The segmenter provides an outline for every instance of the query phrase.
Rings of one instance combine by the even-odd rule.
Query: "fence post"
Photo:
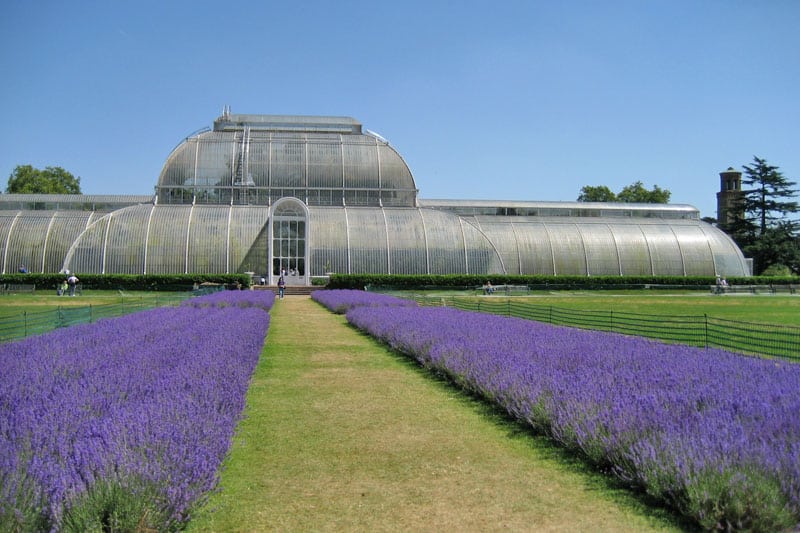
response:
[[[614,329],[613,310],[614,309],[610,310],[610,331],[613,332],[614,330]]]
[[[707,313],[704,313],[704,344],[706,349],[710,348],[709,347],[708,323],[708,317]]]
[[[27,321],[27,311],[23,311],[24,334],[25,336],[26,338],[28,334]]]

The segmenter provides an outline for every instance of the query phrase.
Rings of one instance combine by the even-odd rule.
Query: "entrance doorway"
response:
[[[308,285],[309,275],[307,270],[308,216],[307,208],[304,203],[295,198],[282,198],[273,205],[270,220],[270,248],[269,252],[271,268],[269,284],[276,284],[279,277],[283,274],[287,285]]]

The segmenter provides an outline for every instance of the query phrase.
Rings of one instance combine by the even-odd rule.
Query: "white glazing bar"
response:
[[[193,204],[190,209],[187,226],[185,242],[184,259],[184,273],[189,273],[189,249],[191,229],[195,207]]]
[[[518,261],[518,274],[523,274],[523,262],[522,255],[520,247],[519,237],[516,226],[513,220],[510,222],[512,237],[513,235]],[[502,255],[498,253],[498,256],[502,259]],[[503,264],[503,268],[505,271],[505,267]]]
[[[617,242],[617,238],[616,234],[610,224],[605,224],[609,231],[612,237],[614,243],[615,251],[617,259],[618,267],[618,272],[621,277],[623,273],[622,261],[619,249],[619,243]]]
[[[585,270],[586,275],[589,276],[591,275],[590,269],[590,265],[586,243],[586,240],[583,232],[579,224],[575,223],[574,225],[579,238],[583,249],[583,253]]]
[[[228,211],[228,215],[226,237],[226,258],[225,273],[230,275],[230,250],[231,230],[231,226],[233,206],[229,206]]]
[[[686,260],[682,245],[681,244],[681,240],[675,230],[674,226],[669,226],[670,229],[678,247],[681,259],[682,275],[685,276],[687,271],[686,266]]]
[[[389,227],[386,215],[385,209],[381,208],[381,213],[383,218],[386,243],[386,249],[387,271],[388,274],[392,274],[391,251],[391,245],[389,241]]]
[[[351,274],[351,256],[350,233],[350,227],[348,214],[348,210],[345,206],[344,211],[345,219],[346,241],[346,254],[347,274]]]
[[[546,223],[542,224],[542,226],[545,231],[547,237],[547,241],[550,251],[550,256],[552,267],[552,271],[553,275],[557,275],[556,268],[556,262],[552,236],[548,227]]]
[[[420,218],[422,224],[424,239],[425,252],[426,272],[429,276],[431,274],[430,263],[430,256],[428,240],[428,234],[425,219],[423,215],[423,211],[421,208],[417,208]]]
[[[55,218],[58,212],[57,211],[52,214],[46,231],[44,240],[43,245],[41,265],[41,273],[45,272],[46,253],[49,239],[52,228],[53,227]]]
[[[650,267],[650,275],[655,275],[654,263],[653,261],[652,254],[650,248],[650,244],[646,234],[642,226],[637,224],[637,228],[639,229],[642,234],[648,254],[649,263]]]
[[[464,219],[459,216],[459,226],[461,233],[462,242],[463,246],[462,246],[464,254],[464,263],[465,273],[468,274],[470,273],[469,257],[467,246],[467,242],[466,235],[464,229]]]
[[[6,275],[6,271],[8,256],[8,252],[10,248],[10,239],[17,221],[20,216],[22,212],[18,211],[9,227],[4,250],[3,267],[2,273]]]
[[[156,206],[151,206],[149,214],[145,233],[145,237],[143,245],[144,249],[143,255],[143,259],[142,274],[147,274],[148,250],[149,239],[153,214]]]
[[[108,240],[110,232],[110,227],[112,219],[114,212],[108,214],[108,216],[103,238],[103,249],[102,258],[101,275],[106,273],[107,258],[108,244]]]

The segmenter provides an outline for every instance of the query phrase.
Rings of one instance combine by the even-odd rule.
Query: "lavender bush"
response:
[[[335,313],[339,314],[343,314],[352,307],[357,306],[400,306],[417,307],[416,302],[383,294],[343,289],[334,289],[332,290],[320,290],[312,293],[312,298],[319,303]]]
[[[707,350],[609,333],[560,327],[523,320],[444,308],[382,307],[352,307],[347,313],[347,321],[450,378],[462,386],[502,405],[507,411],[650,494],[663,499],[706,529],[773,531],[797,528],[800,517],[800,365],[745,357],[719,350]]]
[[[57,331],[0,346],[0,526],[14,530],[59,528],[77,523],[84,505],[104,499],[128,503],[133,498],[156,498],[143,506],[144,512],[158,511],[166,521],[153,526],[157,530],[174,529],[186,521],[193,506],[216,486],[219,467],[231,443],[234,429],[242,411],[248,383],[264,342],[270,317],[263,309],[224,304],[202,307],[161,308]]]
[[[182,301],[182,306],[203,307],[215,306],[254,307],[258,307],[266,310],[270,310],[274,304],[275,299],[275,295],[272,291],[259,290],[255,291],[222,291]]]

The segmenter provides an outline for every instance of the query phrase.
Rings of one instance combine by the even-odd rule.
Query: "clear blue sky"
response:
[[[0,178],[3,190],[16,165],[61,166],[80,178],[84,194],[151,194],[167,155],[186,135],[210,125],[227,104],[234,113],[333,115],[351,116],[389,140],[409,164],[423,198],[445,198],[573,201],[584,185],[606,185],[616,192],[637,180],[671,190],[671,202],[696,205],[702,216],[715,216],[720,170],[751,163],[754,154],[779,167],[788,179],[800,182],[800,2],[794,0],[528,1],[498,2],[381,1],[225,2],[188,1],[84,2],[6,1],[0,9],[0,97],[4,107],[0,139]]]

